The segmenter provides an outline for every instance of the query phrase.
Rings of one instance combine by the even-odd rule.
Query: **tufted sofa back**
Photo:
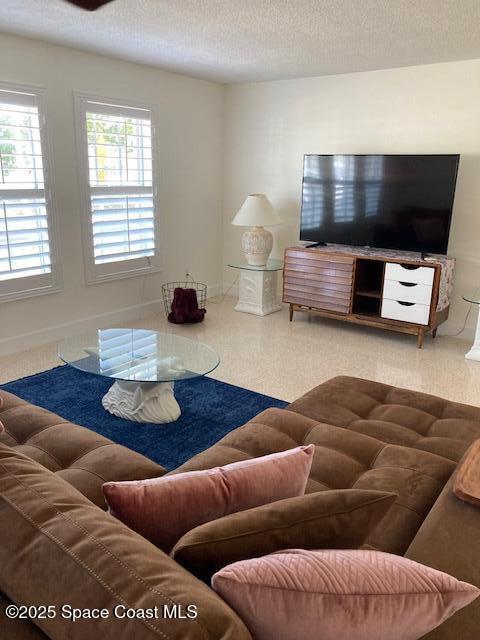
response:
[[[191,459],[174,472],[207,468],[310,443],[317,445],[306,492],[348,488],[376,489],[397,493],[398,497],[393,507],[367,541],[370,547],[393,553],[404,554],[455,468],[458,461],[471,443],[480,436],[480,409],[450,402],[439,398],[378,383],[347,377],[337,377],[317,387],[284,409],[268,409],[243,426],[230,433],[214,446]]]
[[[0,390],[0,422],[4,424],[5,432],[0,434],[0,443],[8,445],[33,459],[57,474],[76,488],[99,507],[106,508],[101,486],[107,481],[138,479],[161,476],[166,472],[164,468],[139,454],[113,442],[89,429],[70,423],[53,413],[28,403],[14,395]]]
[[[376,382],[351,377],[341,376],[332,379],[313,389],[291,404],[288,409],[318,421],[345,428],[377,439],[383,442],[399,445],[436,454],[457,463],[474,440],[480,437],[480,408],[453,402],[445,399]]]

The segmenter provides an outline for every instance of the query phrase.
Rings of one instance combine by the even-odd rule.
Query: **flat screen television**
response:
[[[329,243],[443,254],[447,251],[459,158],[457,154],[443,155],[304,155],[300,240],[316,243]]]

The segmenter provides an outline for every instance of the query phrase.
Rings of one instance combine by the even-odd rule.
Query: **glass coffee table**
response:
[[[204,344],[178,335],[142,329],[120,328],[98,330],[67,338],[59,344],[58,355],[67,364],[81,371],[107,377],[115,381],[102,400],[103,407],[112,414],[129,420],[146,423],[165,423],[177,420],[182,413],[174,395],[174,382],[203,376],[214,370],[219,364],[219,356],[212,348]]]

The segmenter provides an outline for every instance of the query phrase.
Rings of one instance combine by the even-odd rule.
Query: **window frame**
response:
[[[44,182],[43,194],[47,219],[51,269],[49,273],[12,278],[0,281],[0,303],[60,292],[63,288],[62,272],[59,261],[57,215],[54,194],[53,154],[50,133],[50,127],[46,110],[46,89],[40,86],[6,82],[0,81],[0,91],[24,94],[34,96],[38,114],[40,128],[39,132]],[[18,198],[25,196],[30,189],[12,189],[11,192],[18,191]],[[0,201],[2,198],[2,191],[0,191]]]
[[[80,207],[85,279],[86,285],[92,285],[109,281],[145,275],[162,271],[161,230],[161,222],[159,209],[157,181],[158,172],[157,167],[156,111],[154,105],[141,103],[135,101],[112,98],[79,92],[74,92],[75,129],[77,148],[78,177],[80,189]],[[99,106],[99,113],[106,113],[110,110],[112,115],[127,114],[131,109],[131,117],[139,117],[139,110],[148,112],[151,126],[152,162],[152,190],[154,229],[154,255],[149,257],[134,258],[98,264],[95,263],[91,205],[91,192],[88,155],[88,142],[86,120],[87,111],[95,112],[94,106],[96,102]],[[107,193],[110,187],[104,187]],[[133,190],[130,186],[125,189]]]

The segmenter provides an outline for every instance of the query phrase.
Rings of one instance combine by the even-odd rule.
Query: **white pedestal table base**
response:
[[[240,273],[239,298],[234,310],[261,316],[267,315],[282,309],[278,301],[277,294],[277,271],[259,271],[242,269]]]
[[[477,361],[480,361],[480,312],[478,317],[474,342],[470,350],[465,356],[466,359]]]
[[[181,413],[180,407],[174,396],[174,382],[136,382],[117,380],[102,399],[102,406],[112,414],[125,419],[145,423],[157,423],[161,424],[175,421],[180,417]]]

